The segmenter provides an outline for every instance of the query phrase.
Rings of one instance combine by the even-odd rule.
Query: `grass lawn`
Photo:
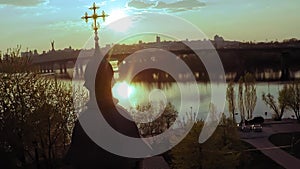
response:
[[[269,139],[271,143],[277,146],[292,146],[290,147],[282,148],[282,150],[283,150],[299,159],[300,159],[300,132],[294,132],[292,133],[281,133],[275,134],[270,136]]]
[[[244,154],[245,158],[247,158],[247,159],[243,161],[247,162],[244,164],[242,164],[237,168],[242,169],[264,169],[268,168],[273,169],[284,169],[283,167],[278,164],[258,150],[257,151],[245,151]],[[244,142],[242,142],[246,150],[249,149],[253,149],[256,147],[254,147],[248,143]]]
[[[268,169],[266,168],[275,169],[284,169],[283,167],[278,164],[258,150],[256,151],[244,151],[242,154],[242,158],[240,163],[237,169]],[[172,164],[172,158],[168,152],[164,154],[164,157],[166,161],[169,165],[170,167]],[[242,145],[244,150],[252,149],[256,149],[252,145],[243,141],[242,140]]]

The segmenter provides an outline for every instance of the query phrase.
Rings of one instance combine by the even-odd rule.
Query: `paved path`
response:
[[[272,123],[266,124],[263,128],[263,132],[257,133],[256,132],[244,133],[240,132],[241,136],[242,140],[243,140],[249,143],[258,149],[264,154],[269,157],[274,161],[285,168],[290,169],[299,169],[300,164],[300,160],[279,148],[276,148],[269,140],[269,136],[276,133],[296,132],[300,131],[300,124],[296,123],[284,122],[282,123],[275,123],[277,124]]]

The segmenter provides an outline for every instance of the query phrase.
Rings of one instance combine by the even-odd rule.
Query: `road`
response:
[[[296,121],[289,120],[285,120],[281,122],[277,122],[267,121],[263,128],[263,132],[258,133],[258,132],[243,133],[243,132],[240,133],[242,140],[249,143],[258,149],[264,154],[283,167],[289,169],[299,169],[300,164],[300,160],[284,151],[281,149],[273,145],[269,140],[269,138],[272,134],[281,133],[300,132],[300,124],[295,122]]]

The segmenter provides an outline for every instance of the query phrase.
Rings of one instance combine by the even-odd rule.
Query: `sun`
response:
[[[113,87],[112,91],[114,96],[115,97],[119,99],[130,99],[128,98],[132,95],[133,91],[133,87],[131,86],[126,82],[120,82],[116,83]]]
[[[132,21],[128,16],[125,10],[126,9],[116,8],[110,12],[108,18],[107,16],[106,24],[109,28],[117,32],[124,32],[128,30],[132,25]]]
[[[125,11],[123,9],[119,8],[117,8],[113,9],[110,13],[108,19],[107,17],[107,22],[110,23],[122,18],[127,17],[127,15]]]

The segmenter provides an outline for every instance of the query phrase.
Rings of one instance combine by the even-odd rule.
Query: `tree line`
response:
[[[73,124],[76,117],[72,94],[71,87],[63,83],[59,82],[54,78],[49,78],[42,76],[36,72],[34,67],[30,63],[30,58],[26,57],[20,57],[20,53],[21,45],[15,48],[8,50],[9,57],[0,60],[0,112],[0,162],[1,168],[27,168],[48,169],[57,168],[61,165],[63,156],[68,148],[70,141]]]
[[[238,83],[238,88],[237,95],[234,87],[234,83],[230,82],[227,87],[226,98],[228,105],[228,109],[230,113],[231,118],[235,121],[235,115],[237,114],[236,110],[239,110],[242,122],[246,120],[251,120],[253,117],[253,112],[256,105],[257,99],[256,86],[255,82],[255,78],[251,73],[246,73],[246,75],[241,77]],[[277,99],[270,93],[262,93],[262,100],[266,105],[272,109],[274,114],[272,116],[274,120],[282,120],[283,115],[286,110],[292,110],[294,113],[294,117],[300,122],[300,81],[294,81],[288,84],[284,84],[283,88],[279,91],[279,95]]]

